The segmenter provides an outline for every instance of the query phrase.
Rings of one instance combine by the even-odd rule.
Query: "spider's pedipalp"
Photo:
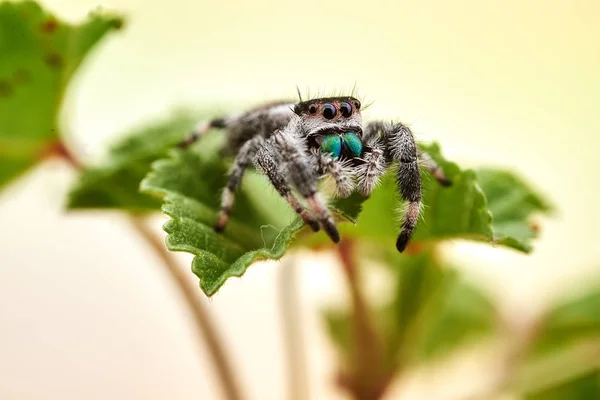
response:
[[[358,186],[362,195],[367,197],[377,185],[381,177],[385,172],[388,166],[385,156],[385,147],[383,142],[377,136],[370,136],[365,143],[367,151],[365,151],[362,161],[364,162],[357,167]]]
[[[355,187],[354,176],[354,170],[350,160],[344,160],[336,159],[330,154],[321,152],[321,149],[312,149],[311,153],[315,169],[325,175],[331,176],[335,185],[335,197],[347,198],[352,193]]]

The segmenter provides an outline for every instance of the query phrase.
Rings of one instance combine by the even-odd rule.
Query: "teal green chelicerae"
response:
[[[347,132],[343,134],[343,141],[345,146],[348,150],[352,157],[359,157],[362,152],[362,143],[360,137],[354,132]]]
[[[336,134],[331,134],[323,137],[321,144],[321,151],[329,153],[335,158],[338,159],[341,153],[342,142],[340,137]]]

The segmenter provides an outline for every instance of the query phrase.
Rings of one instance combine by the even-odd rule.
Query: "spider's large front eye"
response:
[[[345,102],[342,102],[340,106],[340,112],[341,112],[343,117],[347,118],[351,116],[352,114],[352,108],[350,104]]]
[[[337,112],[336,108],[331,104],[325,104],[322,108],[322,115],[327,119],[332,119],[336,116]]]

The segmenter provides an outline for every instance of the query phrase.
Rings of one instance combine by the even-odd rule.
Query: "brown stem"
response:
[[[163,262],[166,272],[172,277],[189,308],[192,313],[197,326],[202,333],[216,370],[221,383],[222,389],[228,400],[241,400],[243,397],[239,386],[233,372],[233,369],[226,355],[225,347],[221,342],[215,326],[209,314],[202,303],[198,287],[192,284],[185,273],[180,269],[166,249],[164,243],[158,239],[149,228],[142,217],[130,216],[129,220],[138,233],[143,237],[156,254]]]
[[[297,287],[296,270],[297,262],[293,255],[284,258],[281,266],[279,287],[280,291],[281,307],[281,313],[283,321],[283,338],[286,349],[288,365],[288,400],[304,400],[309,398],[307,373],[304,343],[302,339],[299,307],[297,295]]]
[[[184,273],[177,265],[167,250],[163,242],[159,240],[148,227],[142,217],[129,215],[128,218],[133,227],[154,251],[157,257],[162,260],[162,264],[166,271],[172,278],[180,292],[183,299],[192,313],[198,330],[203,334],[207,349],[211,356],[226,399],[231,400],[240,400],[244,398],[235,375],[226,355],[225,347],[220,339],[215,325],[210,315],[203,306],[198,287],[191,284]],[[41,155],[43,158],[58,157],[66,161],[76,170],[80,170],[84,167],[78,158],[63,142],[59,141],[52,145]]]
[[[353,316],[353,332],[355,349],[353,370],[342,376],[341,382],[352,394],[358,400],[375,400],[381,398],[387,387],[392,376],[385,368],[382,345],[380,338],[371,320],[370,312],[359,285],[358,272],[354,257],[354,243],[350,240],[344,240],[336,247],[348,282],[352,300]]]

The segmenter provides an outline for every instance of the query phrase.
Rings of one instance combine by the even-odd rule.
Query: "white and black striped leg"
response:
[[[245,143],[240,149],[230,170],[227,184],[222,193],[221,204],[218,220],[215,226],[215,231],[220,232],[224,230],[229,218],[233,204],[236,190],[238,188],[244,173],[247,167],[253,159],[259,147],[264,140],[261,136],[257,136]]]
[[[300,204],[293,194],[288,184],[283,176],[278,170],[278,164],[267,146],[263,146],[257,153],[255,159],[255,165],[257,169],[265,174],[279,194],[283,197],[294,210],[313,231],[317,232],[320,228],[319,224],[313,216],[303,207]]]
[[[419,156],[420,161],[422,164],[432,175],[442,186],[447,187],[452,186],[451,180],[447,177],[443,171],[438,165],[431,157],[430,155],[425,152],[419,150],[420,155]]]
[[[372,135],[365,139],[364,144],[364,153],[362,157],[364,163],[357,167],[358,188],[363,196],[368,196],[377,185],[379,182],[380,178],[385,172],[388,166],[388,163],[385,156],[385,143],[376,136]]]
[[[206,133],[210,130],[214,128],[226,128],[226,124],[225,119],[220,118],[209,121],[204,121],[199,124],[190,135],[178,144],[178,147],[185,149],[202,137]]]
[[[316,217],[329,237],[336,243],[340,240],[339,233],[335,225],[333,218],[324,202],[320,197],[317,191],[317,179],[313,171],[310,160],[304,147],[304,143],[299,139],[293,131],[294,126],[289,126],[283,131],[277,132],[268,143],[273,145],[275,152],[282,162],[289,181],[307,201],[308,206],[311,211]],[[290,125],[294,123],[293,120]]]
[[[346,198],[353,192],[355,186],[354,177],[354,170],[349,160],[347,161],[342,161],[338,159],[334,159],[330,154],[321,152],[320,149],[313,149],[312,154],[313,159],[315,162],[317,170],[324,174],[332,177],[335,184],[335,197]]]
[[[392,124],[386,124],[378,122],[368,131],[379,131],[387,149],[387,154],[391,160],[396,160],[400,162],[397,173],[397,180],[398,186],[402,199],[409,202],[408,203],[399,234],[395,245],[400,253],[404,251],[412,235],[418,220],[421,207],[421,180],[417,154],[417,147],[412,133],[409,128],[400,123]]]

